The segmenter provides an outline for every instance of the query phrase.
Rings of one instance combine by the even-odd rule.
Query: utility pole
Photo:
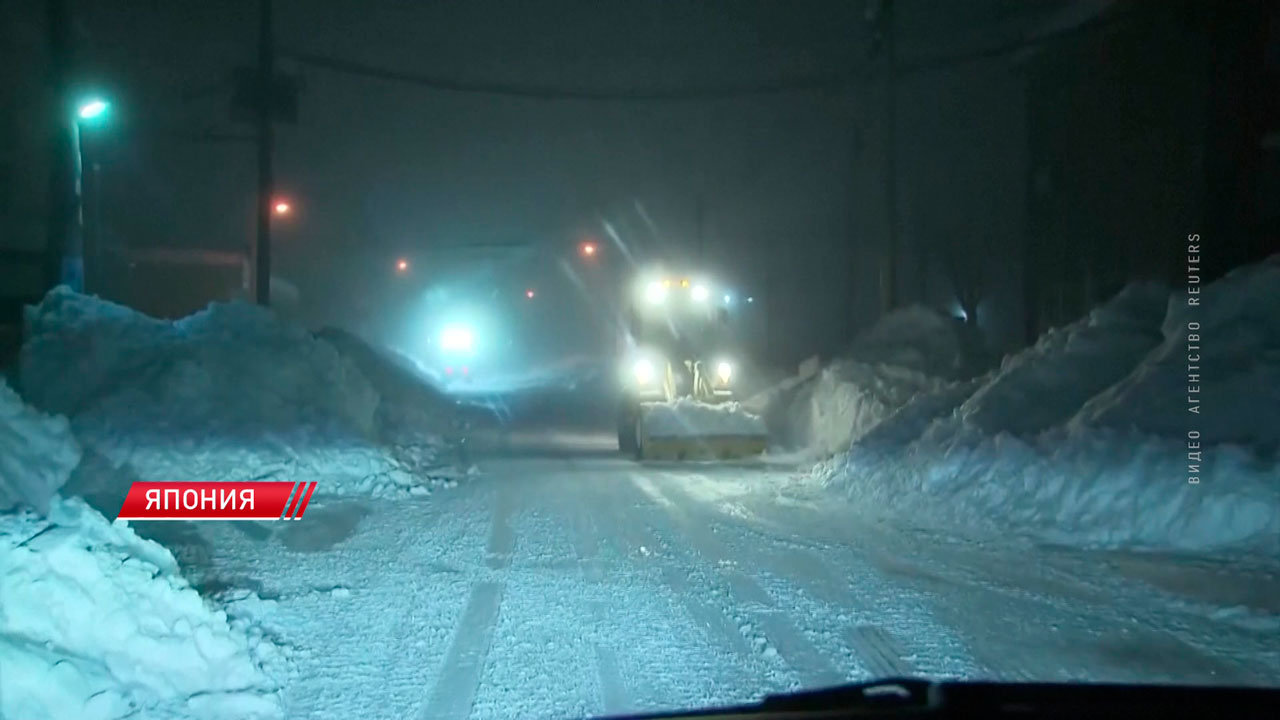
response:
[[[70,76],[73,70],[72,23],[67,0],[46,0],[46,15],[50,60],[50,85],[52,132],[49,149],[52,162],[49,180],[49,214],[46,239],[45,282],[48,288],[64,283],[76,291],[82,291],[84,270],[80,199],[79,152],[78,124],[71,116],[70,99],[68,95]]]
[[[696,197],[695,214],[697,253],[697,261],[700,273],[705,263],[705,195],[701,190]]]
[[[900,258],[899,235],[896,128],[897,122],[896,98],[897,86],[896,32],[894,18],[894,0],[884,0],[881,19],[886,56],[886,106],[885,110],[886,126],[885,170],[887,226],[887,244],[884,260],[882,287],[882,300],[884,313],[893,310],[899,302],[898,267]]]
[[[270,228],[274,193],[273,188],[272,157],[273,153],[274,53],[271,0],[259,0],[260,17],[257,74],[257,101],[256,105],[258,185],[257,210],[257,229],[253,252],[255,268],[254,294],[257,303],[264,306],[270,306],[271,249],[270,244]]]

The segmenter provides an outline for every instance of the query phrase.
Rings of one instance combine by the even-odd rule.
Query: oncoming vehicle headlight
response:
[[[646,301],[652,304],[660,304],[665,301],[667,294],[667,287],[663,282],[655,280],[647,284],[645,288],[644,295]]]
[[[441,332],[439,341],[442,349],[457,352],[468,352],[472,350],[474,345],[474,336],[472,330],[466,326],[452,325],[444,328]]]
[[[637,383],[642,386],[647,385],[652,382],[655,376],[655,368],[653,362],[646,358],[640,358],[635,361],[632,368],[632,374]]]
[[[710,290],[705,284],[698,284],[693,286],[690,292],[693,300],[700,303],[705,302],[710,298]]]
[[[731,363],[727,361],[719,361],[716,366],[716,376],[722,384],[728,384],[733,374],[733,367]]]

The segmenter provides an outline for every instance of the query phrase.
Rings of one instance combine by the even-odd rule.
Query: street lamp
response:
[[[105,119],[110,109],[110,103],[99,97],[87,97],[77,103],[72,126],[74,154],[74,185],[73,189],[75,212],[74,226],[62,259],[61,282],[78,291],[85,290],[84,175],[84,149],[83,136],[84,126],[98,124]],[[100,196],[94,202],[100,202]]]
[[[286,201],[281,200],[275,203],[273,207],[275,214],[281,216],[289,214],[291,211],[291,205]]]
[[[85,100],[79,105],[77,113],[80,119],[86,121],[95,120],[103,116],[108,112],[110,105],[108,102],[100,98],[90,98]]]

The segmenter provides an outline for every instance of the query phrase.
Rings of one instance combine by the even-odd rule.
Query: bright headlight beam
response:
[[[654,304],[661,304],[665,300],[667,293],[667,287],[661,282],[657,281],[653,281],[646,286],[644,295],[647,302]]]
[[[654,376],[655,370],[652,362],[644,358],[640,358],[634,364],[632,370],[634,376],[639,385],[645,385],[652,381]]]
[[[697,302],[704,302],[708,300],[710,296],[710,291],[705,285],[699,284],[693,286],[691,290],[691,298]]]
[[[453,325],[443,329],[440,336],[440,344],[442,349],[452,351],[469,351],[473,349],[474,341],[474,335],[470,328],[463,326]]]
[[[733,367],[728,361],[720,361],[716,367],[716,373],[722,383],[728,383],[732,375]]]

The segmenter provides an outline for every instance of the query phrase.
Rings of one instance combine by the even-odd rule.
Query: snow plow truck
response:
[[[620,369],[623,387],[618,414],[618,442],[620,450],[642,460],[732,459],[758,455],[765,449],[767,438],[763,421],[739,408],[735,394],[742,368],[735,353],[732,296],[699,278],[662,272],[649,272],[630,288],[623,304],[622,365]]]

